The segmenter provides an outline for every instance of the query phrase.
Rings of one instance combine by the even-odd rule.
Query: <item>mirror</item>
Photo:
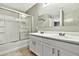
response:
[[[70,27],[70,28],[74,26],[75,27],[75,26],[79,26],[79,4],[78,3],[56,3],[56,4],[49,4],[48,6],[40,8],[39,13],[40,16],[38,17],[38,24],[39,24],[38,28],[44,28],[45,29],[45,28],[53,28],[54,29],[54,28],[57,28],[57,29],[60,28],[60,31],[63,26],[63,29],[65,28],[66,29],[66,27]],[[61,8],[62,10],[60,10]],[[70,26],[72,26],[70,27]],[[68,29],[68,28],[67,29]],[[69,30],[70,30],[70,29]]]
[[[38,28],[49,28],[53,27],[53,19],[51,15],[44,14],[46,15],[42,15],[38,17]]]
[[[78,8],[74,10],[69,12],[70,13],[65,13],[64,16],[64,26],[79,26],[79,9]],[[64,10],[64,12],[65,12],[65,11]]]
[[[39,16],[38,19],[38,28],[46,28],[59,27],[60,25],[60,19],[59,15],[54,16],[46,14]]]

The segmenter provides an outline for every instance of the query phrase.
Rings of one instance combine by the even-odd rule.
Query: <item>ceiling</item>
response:
[[[62,8],[63,9],[65,14],[69,13],[70,12],[76,10],[74,9],[78,9],[79,11],[79,3],[54,3],[50,4],[44,7],[42,6],[39,10],[39,15],[43,15],[46,14],[54,16],[57,15],[59,16],[59,10]]]
[[[66,14],[76,9],[78,9],[79,11],[79,3],[51,3],[46,6],[42,6],[42,4],[40,9],[39,7],[39,15],[43,15],[46,14],[54,16],[57,15],[55,16],[59,16],[59,10],[62,8],[63,9],[65,14]],[[37,3],[0,3],[0,6],[8,7],[9,8],[14,9],[18,11],[25,12],[35,5]]]
[[[25,12],[29,9],[35,5],[35,3],[0,3],[0,5],[6,7],[17,10],[18,11]]]

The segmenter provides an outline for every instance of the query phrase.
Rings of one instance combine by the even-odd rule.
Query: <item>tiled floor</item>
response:
[[[11,52],[8,53],[3,55],[4,56],[35,56],[30,50],[26,48],[24,48]]]

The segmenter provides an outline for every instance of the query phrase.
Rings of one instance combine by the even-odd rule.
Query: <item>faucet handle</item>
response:
[[[65,36],[65,33],[62,33],[62,36]]]
[[[65,33],[59,33],[59,36],[65,36]]]
[[[62,33],[59,33],[59,36],[62,36]]]

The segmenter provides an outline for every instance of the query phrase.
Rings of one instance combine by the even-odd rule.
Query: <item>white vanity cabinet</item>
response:
[[[75,56],[78,55],[74,53],[64,49],[59,47],[47,44],[43,44],[43,49],[42,53],[43,51],[43,56]]]
[[[37,55],[42,55],[42,42],[38,39],[41,39],[39,37],[31,36],[30,35],[31,40],[30,38],[30,50],[36,54]]]
[[[39,55],[46,56],[78,56],[79,54],[79,45],[67,42],[63,41],[56,40],[53,38],[48,38],[40,36],[31,35],[30,38],[30,50],[36,54],[36,55],[41,56]]]
[[[54,56],[75,56],[79,55],[78,48],[79,50],[79,46],[74,44],[64,42],[55,40],[54,38],[54,41],[52,37],[52,39],[45,38],[42,38],[44,43],[42,44],[46,44],[44,46],[48,45],[50,51],[51,49],[51,52],[48,53],[51,53],[52,52],[52,47],[54,50],[53,49],[54,52]],[[43,54],[46,49],[44,51],[44,47],[43,50]],[[45,56],[47,56],[46,54]],[[46,48],[47,48],[47,47],[46,46]],[[46,52],[47,52],[47,51],[46,50]],[[52,55],[53,57],[53,54]],[[51,56],[51,55],[50,54],[50,56]]]
[[[62,45],[61,47],[54,44],[57,43],[57,42],[53,41],[55,42],[51,42],[54,40],[46,39],[46,41],[44,41],[43,46],[42,44],[43,48],[42,51],[43,49],[42,53],[43,51],[43,56],[74,56],[78,55],[74,53],[69,51],[70,50],[66,50],[64,47],[64,50]],[[60,43],[59,45],[61,45]],[[44,38],[44,40],[45,40],[45,39]],[[60,42],[58,42],[58,43],[59,43]]]
[[[30,36],[30,50],[36,54],[36,55],[41,56],[54,56],[55,55],[55,51],[54,47],[47,44],[45,44],[41,41],[43,41],[43,38],[35,36]]]

